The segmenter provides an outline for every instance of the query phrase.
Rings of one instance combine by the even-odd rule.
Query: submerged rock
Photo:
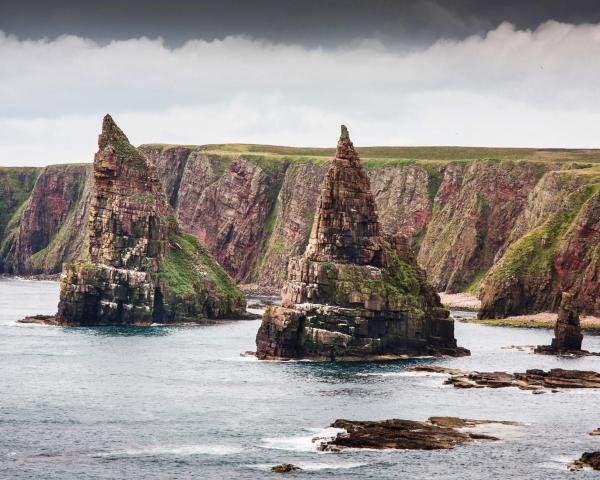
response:
[[[431,417],[428,421],[424,422],[396,419],[377,421],[356,421],[340,419],[332,423],[331,427],[345,430],[333,438],[320,444],[319,449],[323,451],[339,451],[350,448],[357,449],[365,448],[374,449],[408,449],[425,450],[448,449],[477,440],[498,440],[497,437],[477,433],[467,432],[462,429],[490,423],[514,423],[483,420],[462,419],[455,417]]]
[[[449,319],[449,312],[441,305],[439,297],[427,282],[425,274],[418,266],[404,237],[384,238],[381,233],[369,179],[350,140],[347,128],[343,126],[335,158],[324,180],[308,246],[303,256],[290,260],[286,282],[282,290],[282,306],[267,308],[256,339],[258,358],[312,358],[338,360],[389,358],[408,355],[437,354],[465,355],[470,352],[456,346],[453,320]]]
[[[295,465],[291,464],[281,464],[274,466],[271,468],[271,472],[278,473],[287,473],[295,471],[299,471],[303,469]]]
[[[529,390],[541,392],[549,390],[556,391],[560,389],[587,388],[600,388],[600,373],[592,371],[553,369],[547,372],[539,369],[530,369],[523,373],[462,371],[455,369],[425,365],[407,368],[407,371],[416,372],[423,372],[446,373],[450,377],[444,382],[458,388],[493,388],[516,387],[522,390]]]
[[[94,182],[88,222],[89,248],[89,260],[67,263],[61,278],[60,298],[55,323],[66,325],[146,325],[154,323],[196,322],[206,318],[238,317],[244,315],[245,301],[242,293],[228,276],[193,236],[181,233],[172,210],[167,201],[155,167],[131,144],[109,115],[104,118],[102,132],[99,138],[99,149],[94,160]]]
[[[535,353],[551,354],[572,353],[582,352],[581,349],[583,337],[581,330],[579,315],[579,311],[573,295],[567,292],[563,292],[554,331],[555,335],[550,346],[539,346],[535,349]]]

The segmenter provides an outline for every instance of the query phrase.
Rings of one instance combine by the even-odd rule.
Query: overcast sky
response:
[[[89,6],[86,2],[21,0],[13,3],[0,0],[0,165],[44,165],[52,163],[85,162],[92,159],[103,114],[110,112],[135,144],[155,142],[192,144],[242,142],[314,146],[334,146],[341,122],[347,124],[357,145],[460,145],[487,146],[600,147],[600,7],[592,1],[441,1],[327,0],[183,2],[102,1]]]

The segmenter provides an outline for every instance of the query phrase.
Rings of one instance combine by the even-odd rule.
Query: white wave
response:
[[[377,372],[357,373],[356,376],[366,376],[389,377],[446,377],[450,375],[446,373],[431,372],[409,371],[400,371],[398,372]]]
[[[239,362],[257,362],[259,361],[257,357],[253,355],[243,355],[241,354],[236,357],[227,357],[222,360],[228,361]]]
[[[320,444],[333,438],[339,433],[344,433],[343,429],[329,427],[324,429],[319,428],[315,429],[306,429],[315,433],[304,436],[283,437],[273,438],[266,438],[262,439],[263,447],[280,450],[311,452],[317,451]]]
[[[91,454],[92,457],[141,457],[166,455],[179,456],[204,455],[229,455],[241,452],[243,448],[232,445],[212,445],[200,444],[198,445],[164,446],[158,446],[135,448],[105,452],[100,452]]]
[[[498,423],[489,423],[487,424],[482,424],[472,427],[468,427],[459,430],[466,432],[477,433],[496,437],[502,439],[512,439],[521,437],[526,434],[524,427],[527,424],[518,424],[514,425]]]
[[[307,462],[296,462],[293,464],[305,471],[336,470],[341,469],[350,469],[368,465],[368,462],[343,462],[329,463]],[[274,464],[257,464],[253,465],[247,465],[248,467],[266,471],[270,471]]]

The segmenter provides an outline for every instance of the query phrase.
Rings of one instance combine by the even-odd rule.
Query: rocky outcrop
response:
[[[572,294],[563,291],[562,298],[554,331],[555,335],[550,346],[540,346],[535,349],[536,353],[544,353],[557,354],[569,352],[580,352],[583,338],[581,331],[578,308]]]
[[[425,365],[411,367],[407,370],[413,372],[441,373],[448,374],[449,378],[444,382],[457,388],[495,388],[514,387],[539,393],[549,390],[556,391],[560,389],[587,388],[600,388],[600,374],[593,371],[567,370],[558,368],[545,371],[538,369],[530,369],[523,373],[491,372],[464,371],[456,369]]]
[[[404,238],[384,239],[381,233],[369,179],[349,138],[346,128],[342,126],[342,132],[334,159],[325,177],[317,207],[309,242],[304,255],[289,261],[287,280],[282,290],[282,306],[267,309],[257,336],[257,357],[262,358],[300,358],[304,357],[347,360],[416,354],[439,353],[464,354],[469,352],[457,348],[453,333],[453,324],[434,291],[417,265]]]
[[[147,325],[153,323],[174,323],[243,315],[245,304],[242,294],[226,274],[192,236],[183,234],[180,230],[173,211],[168,203],[156,169],[128,140],[107,114],[99,140],[99,149],[94,160],[94,176],[89,213],[89,260],[67,263],[61,279],[60,299],[56,321],[64,325]]]
[[[272,467],[271,468],[271,472],[276,473],[287,473],[297,471],[301,471],[302,469],[301,468],[297,466],[292,464],[285,463],[283,464],[276,465]]]
[[[425,422],[396,419],[377,421],[356,421],[339,419],[332,423],[329,427],[344,430],[331,439],[318,444],[321,451],[337,452],[349,449],[389,449],[430,450],[449,449],[478,440],[494,441],[500,439],[485,434],[468,432],[464,428],[471,428],[479,425],[493,423],[512,423],[483,420],[462,419],[454,417],[432,417]]]
[[[572,463],[570,467],[573,470],[580,470],[584,468],[590,468],[594,470],[600,470],[600,451],[593,452],[586,452],[577,460]]]
[[[59,272],[64,261],[84,258],[86,254],[86,232],[91,180],[91,169],[89,165],[80,165],[56,165],[45,167],[38,177],[30,197],[20,216],[14,219],[11,235],[6,237],[3,266],[4,272],[24,275]]]

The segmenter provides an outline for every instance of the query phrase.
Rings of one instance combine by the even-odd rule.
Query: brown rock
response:
[[[556,354],[574,352],[581,352],[581,348],[583,337],[580,324],[578,308],[573,295],[567,292],[563,292],[562,298],[554,331],[555,335],[550,346],[538,346],[535,350],[536,353],[543,353]]]
[[[585,452],[579,459],[575,461],[571,464],[571,468],[575,470],[579,470],[586,467],[592,468],[594,470],[600,470],[600,450],[595,452]]]
[[[287,473],[295,471],[299,471],[303,469],[295,465],[291,464],[281,464],[272,467],[270,472],[279,473]]]
[[[333,439],[321,443],[319,447],[321,451],[339,451],[349,448],[389,449],[433,450],[440,449],[448,449],[477,440],[498,440],[498,438],[486,435],[462,431],[458,428],[472,427],[482,424],[495,422],[464,419],[449,417],[432,417],[426,422],[395,419],[376,421],[355,421],[338,419],[329,426],[345,430],[345,432],[337,434]]]
[[[431,366],[414,366],[407,371],[424,372],[436,371],[442,373],[448,373],[449,377],[444,383],[452,385],[456,388],[495,388],[516,387],[523,390],[551,390],[579,388],[600,388],[600,373],[589,371],[553,369],[547,372],[542,370],[532,369],[522,373],[462,371],[455,369],[432,368]]]

